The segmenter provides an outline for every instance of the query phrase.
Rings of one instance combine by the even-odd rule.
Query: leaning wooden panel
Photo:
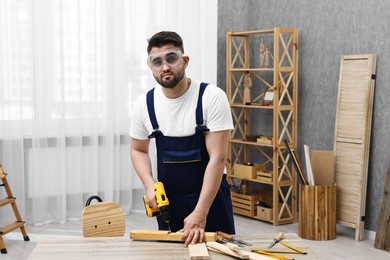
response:
[[[375,240],[375,245],[374,243],[375,248],[390,251],[390,162],[385,179],[383,196],[382,198],[382,202],[379,215],[377,228]]]
[[[334,140],[335,172],[335,178],[337,186],[337,222],[356,229],[355,234],[355,240],[362,240],[364,232],[365,210],[367,181],[371,128],[374,91],[376,63],[376,55],[372,54],[365,55],[346,55],[341,57],[338,91]]]

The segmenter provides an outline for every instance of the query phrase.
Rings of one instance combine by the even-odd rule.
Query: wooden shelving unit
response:
[[[298,30],[294,28],[276,28],[269,30],[265,30],[227,33],[227,93],[231,108],[235,127],[231,134],[229,143],[228,166],[229,181],[237,186],[237,192],[232,192],[233,208],[235,213],[267,221],[277,225],[296,222],[296,185],[297,181],[292,159],[285,146],[284,139],[288,142],[291,149],[295,149],[297,141],[298,69]],[[263,169],[253,171],[251,164],[261,164]],[[260,201],[260,206],[253,205],[253,200]],[[246,167],[249,172],[242,172]]]

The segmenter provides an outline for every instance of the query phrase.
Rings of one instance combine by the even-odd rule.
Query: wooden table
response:
[[[188,249],[184,247],[183,243],[177,242],[139,241],[135,241],[131,240],[127,237],[113,238],[89,238],[76,237],[57,240],[47,240],[39,242],[33,251],[29,258],[30,260],[37,259],[41,260],[48,259],[81,259],[86,260],[90,259],[94,260],[103,259],[134,259],[141,260],[145,259],[149,260],[156,259],[168,259],[172,260],[177,259],[190,259]],[[308,252],[306,255],[285,255],[295,259],[321,259],[313,252],[310,249],[298,235],[293,233],[286,233],[283,241]],[[265,249],[270,243],[275,234],[254,234],[252,235],[240,235],[234,236],[238,239],[242,239],[253,244],[251,247],[243,247],[243,249],[249,250],[253,248],[260,249]],[[235,259],[215,252],[209,251],[210,260]],[[273,249],[288,249],[280,244],[276,244]]]

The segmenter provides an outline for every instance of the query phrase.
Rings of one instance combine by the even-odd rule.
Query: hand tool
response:
[[[244,245],[239,243],[240,242],[235,241],[231,241],[219,235],[216,236],[216,241],[222,244],[233,243],[239,247],[244,247]]]
[[[236,239],[234,238],[230,235],[221,231],[217,231],[217,236],[221,236],[223,238],[227,240],[227,242],[230,242],[240,245],[252,246],[250,245],[253,245],[245,241]]]
[[[169,233],[171,233],[170,222],[171,219],[169,211],[169,201],[166,195],[165,189],[163,183],[161,182],[155,182],[154,187],[155,195],[158,209],[154,209],[147,204],[146,201],[146,196],[144,195],[143,197],[146,213],[148,217],[153,217],[161,215],[163,221],[167,224],[169,229]]]
[[[280,242],[280,244],[281,244],[293,250],[294,250],[294,254],[295,252],[301,254],[306,254],[308,253],[304,251],[289,244],[285,242]]]
[[[277,254],[277,253],[286,254],[306,254],[308,253],[304,251],[291,245],[284,242],[280,242],[280,244],[294,251],[279,249],[252,249],[252,252],[255,252],[261,254],[268,255],[275,258],[280,259],[289,259],[284,256],[278,255]]]
[[[275,237],[271,243],[268,247],[269,248],[271,248],[284,237],[284,233],[280,232],[278,232]]]
[[[252,252],[255,252],[262,255],[269,256],[269,257],[281,260],[295,260],[292,258],[286,257],[284,256],[269,252],[262,250],[252,250]]]

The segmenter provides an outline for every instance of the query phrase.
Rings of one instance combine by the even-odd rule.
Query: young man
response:
[[[162,31],[149,38],[147,50],[148,54],[148,64],[158,85],[146,94],[138,98],[134,107],[130,130],[131,140],[131,156],[133,165],[146,190],[146,201],[149,206],[157,208],[154,190],[151,162],[148,152],[150,138],[156,138],[158,180],[163,182],[170,204],[169,211],[171,216],[170,227],[173,232],[183,229],[185,245],[204,241],[204,232],[222,231],[231,234],[235,233],[230,191],[224,172],[227,156],[227,146],[229,133],[233,126],[230,109],[226,95],[220,88],[195,81],[187,77],[185,72],[190,60],[184,53],[182,38],[175,32]],[[168,229],[167,224],[157,217],[160,231]]]

